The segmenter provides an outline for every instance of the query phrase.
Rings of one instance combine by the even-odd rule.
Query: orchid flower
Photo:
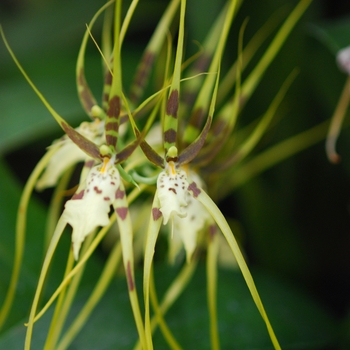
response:
[[[120,175],[121,167],[117,168],[118,164],[125,160],[135,149],[141,140],[137,139],[120,151],[116,150],[123,92],[122,87],[120,52],[121,45],[120,38],[120,25],[121,1],[115,5],[113,68],[109,68],[107,84],[111,87],[105,102],[106,106],[105,114],[97,105],[86,83],[83,73],[83,55],[89,30],[83,41],[82,48],[78,61],[77,75],[78,87],[82,103],[90,116],[99,119],[87,124],[83,124],[75,130],[54,110],[35,86],[16,59],[4,37],[5,42],[14,60],[28,82],[50,112],[65,132],[67,136],[53,146],[56,151],[48,164],[48,168],[39,182],[39,188],[53,185],[57,179],[66,168],[78,161],[86,159],[79,186],[72,199],[67,202],[52,237],[43,265],[29,318],[25,348],[30,349],[31,339],[36,311],[43,284],[54,250],[63,231],[68,223],[73,229],[72,242],[74,259],[78,261],[81,244],[87,236],[99,227],[107,226],[110,222],[109,214],[111,205],[116,214],[121,236],[121,242],[123,249],[123,257],[130,298],[140,339],[144,339],[144,331],[141,319],[134,277],[134,268],[132,246],[132,227],[126,197],[125,189]],[[95,16],[90,24],[90,28],[98,15],[112,3],[107,3]],[[62,167],[63,157],[72,152],[66,164]],[[105,126],[103,134],[100,125]],[[102,123],[100,117],[105,117]],[[76,152],[75,147],[81,150]],[[122,173],[128,179],[133,180]]]
[[[191,263],[195,248],[198,244],[197,237],[199,232],[209,230],[208,263],[208,271],[213,271],[216,258],[212,259],[217,253],[215,234],[219,232],[216,227],[220,228],[240,268],[257,307],[265,322],[273,344],[276,349],[280,347],[269,321],[244,258],[230,228],[220,211],[203,189],[203,182],[198,175],[198,167],[215,169],[215,156],[219,160],[216,170],[225,170],[229,167],[242,161],[252,150],[262,137],[295,75],[294,73],[288,78],[251,135],[231,155],[224,160],[220,160],[220,151],[229,138],[231,132],[234,128],[241,108],[240,102],[248,100],[262,75],[297,20],[307,7],[309,2],[300,2],[283,26],[255,71],[241,84],[242,54],[239,58],[234,78],[230,82],[236,82],[236,92],[230,103],[225,105],[215,119],[214,113],[217,94],[221,93],[219,85],[220,60],[225,44],[227,32],[238,4],[234,0],[228,3],[213,32],[221,32],[216,39],[208,40],[209,44],[206,58],[212,57],[211,65],[208,70],[208,74],[201,82],[201,86],[193,80],[193,84],[199,91],[191,113],[189,100],[185,99],[185,105],[181,108],[180,78],[181,68],[185,0],[181,4],[180,25],[176,55],[170,90],[166,101],[163,124],[164,158],[160,156],[143,140],[141,146],[147,158],[157,166],[163,168],[157,179],[157,189],[154,198],[148,231],[145,252],[144,277],[145,323],[148,347],[152,347],[152,340],[149,336],[151,328],[149,300],[152,259],[158,234],[162,223],[169,226],[170,251],[179,251],[179,235],[186,250],[187,263]],[[208,292],[209,308],[212,320],[216,319],[215,305],[211,302],[215,299],[215,277],[209,273]],[[219,340],[217,326],[214,320],[211,324],[211,334],[212,348],[219,349]],[[179,138],[177,134],[178,122],[182,126],[183,134]],[[209,129],[214,120],[213,132]],[[190,116],[189,120],[184,116],[187,112]],[[199,131],[199,126],[204,124],[203,129]],[[206,110],[208,115],[205,121],[204,117]],[[169,343],[175,341],[168,337]],[[192,91],[186,91],[190,97]],[[178,152],[179,147],[183,152]]]
[[[166,37],[166,32],[177,10],[179,0],[173,0],[169,5],[148,47],[138,70],[130,96],[130,101],[126,100],[122,90],[120,52],[125,33],[138,1],[133,1],[120,29],[120,21],[121,0],[117,2],[114,23],[107,14],[103,36],[103,52],[99,49],[104,59],[105,84],[103,94],[102,108],[98,105],[87,84],[84,71],[84,52],[93,24],[102,12],[108,9],[114,1],[110,1],[97,12],[91,21],[85,34],[78,57],[76,73],[78,92],[83,108],[91,118],[92,122],[84,122],[75,130],[53,109],[25,72],[12,51],[2,31],[0,31],[6,46],[18,68],[46,107],[66,133],[60,140],[54,142],[38,165],[27,184],[20,213],[25,212],[29,198],[35,183],[38,190],[55,185],[69,167],[81,161],[85,161],[78,188],[72,199],[68,201],[54,231],[40,277],[29,320],[26,341],[26,348],[30,347],[31,336],[34,322],[41,316],[65,287],[71,278],[78,280],[83,270],[83,266],[93,250],[88,250],[66,277],[53,296],[40,312],[35,316],[38,301],[49,264],[60,236],[68,223],[73,228],[72,239],[73,254],[76,261],[79,257],[80,247],[85,238],[100,226],[104,227],[91,245],[95,248],[117,216],[126,274],[128,281],[130,299],[141,341],[145,338],[138,303],[134,278],[132,244],[133,236],[125,188],[121,178],[135,185],[135,181],[119,164],[130,156],[140,142],[142,135],[120,151],[116,150],[120,125],[128,120],[134,124],[128,103],[137,103],[141,96],[142,88],[146,81],[152,62],[159,52]],[[25,225],[19,225],[18,236],[19,246],[11,284],[1,317],[4,321],[11,305],[21,263],[23,248]],[[55,336],[49,335],[46,346],[52,348],[57,341],[63,327],[57,327],[53,321],[51,328]],[[114,24],[114,49],[109,43],[111,36],[107,33]],[[115,216],[109,217],[110,205],[114,208]],[[62,325],[66,316],[62,310],[60,317]],[[116,266],[108,270],[108,276],[112,275]],[[120,119],[120,112],[128,112]],[[111,68],[109,58],[113,54]],[[145,101],[144,106],[150,101]],[[141,104],[138,109],[143,109]]]
[[[274,348],[281,349],[246,262],[232,230],[215,202],[232,191],[232,169],[250,154],[268,128],[279,105],[295,76],[294,72],[288,77],[265,113],[247,130],[238,130],[237,120],[244,105],[250,98],[263,75],[296,23],[312,0],[301,0],[283,24],[254,70],[243,81],[241,75],[247,63],[267,36],[266,28],[244,48],[243,43],[244,24],[239,35],[238,58],[221,79],[221,62],[234,17],[242,1],[230,0],[221,11],[201,49],[201,57],[184,60],[186,0],[171,0],[143,55],[129,94],[123,92],[121,54],[123,40],[138,1],[133,0],[121,24],[121,1],[117,0],[113,17],[108,17],[111,0],[99,10],[88,25],[78,57],[76,76],[79,97],[84,110],[90,119],[74,129],[54,110],[27,75],[15,57],[3,35],[7,47],[18,67],[33,89],[66,134],[51,145],[29,183],[25,198],[35,185],[38,190],[58,185],[68,169],[80,162],[84,163],[74,195],[65,203],[63,211],[56,223],[43,265],[29,318],[25,348],[29,350],[34,324],[58,297],[57,305],[45,346],[46,349],[66,349],[106,290],[121,260],[123,260],[132,310],[135,320],[141,347],[148,350],[153,349],[152,333],[156,326],[160,326],[171,348],[179,348],[163,318],[168,309],[179,296],[195,271],[200,251],[206,251],[208,280],[207,285],[211,345],[212,349],[220,349],[216,309],[217,264],[220,260],[220,249],[231,252],[231,260],[240,268],[249,290],[265,324]],[[88,301],[66,332],[61,336],[67,312],[75,295],[86,262],[111,227],[115,220],[118,224],[118,233],[101,276]],[[158,306],[152,272],[153,257],[160,230],[167,232],[169,245],[168,256],[173,264],[180,260],[181,252],[185,252],[186,260],[182,271],[169,288],[162,302]],[[37,312],[39,300],[51,260],[63,231],[69,225],[72,229],[72,248],[63,280],[41,311]],[[84,55],[89,35],[96,44],[104,61],[104,76],[105,82],[101,106],[96,101],[85,79]],[[141,259],[134,251],[134,243],[144,240],[143,291],[145,311],[143,320],[138,301],[134,273],[134,260]],[[155,68],[162,78],[162,85],[141,103],[149,74],[157,59],[165,64]],[[161,56],[171,24],[176,14],[180,6],[176,52],[172,61],[170,36],[168,36],[167,57]],[[106,11],[101,50],[91,33],[94,22],[103,11]],[[137,211],[138,205],[149,218],[148,228],[136,228],[144,216],[131,220],[130,209]],[[112,24],[114,37],[113,46],[109,45]],[[155,316],[151,318],[150,298]],[[120,129],[121,124],[126,129],[125,136]],[[221,179],[213,182],[212,176]],[[131,201],[135,207],[128,209]],[[137,125],[143,125],[142,132]]]
[[[196,243],[196,234],[205,228],[210,219],[218,225],[226,239],[228,244],[233,252],[257,307],[265,322],[273,344],[276,349],[281,348],[272,328],[244,258],[229,226],[220,211],[203,189],[197,179],[191,178],[190,173],[185,171],[183,167],[193,161],[204,145],[213,119],[220,74],[220,60],[225,45],[228,32],[237,4],[234,0],[229,3],[217,46],[209,71],[208,75],[205,79],[194,106],[193,119],[202,117],[208,105],[208,116],[202,131],[197,133],[193,127],[185,129],[185,141],[196,138],[178,155],[177,129],[179,120],[180,84],[181,67],[183,52],[184,22],[186,1],[181,1],[181,7],[179,31],[175,62],[169,94],[166,102],[164,122],[164,148],[165,158],[160,157],[145,141],[141,141],[141,147],[150,161],[164,169],[158,176],[157,184],[148,231],[145,252],[144,276],[145,320],[147,343],[148,348],[152,348],[151,328],[149,304],[149,288],[153,255],[158,234],[162,221],[164,225],[171,223],[171,232],[175,237],[177,228],[182,230],[181,234],[186,249],[187,261],[191,259]],[[233,120],[238,111],[238,97],[240,96],[239,71],[237,77],[236,96],[233,101],[229,114]],[[211,324],[212,344],[214,348],[220,347],[216,325]],[[268,117],[262,118],[265,125],[272,115],[268,112]],[[194,225],[186,225],[189,221],[193,220]],[[215,313],[215,307],[210,306],[211,311]],[[190,121],[190,127],[199,123],[194,123]],[[178,225],[183,220],[185,225]],[[216,319],[216,315],[212,314],[212,318]]]

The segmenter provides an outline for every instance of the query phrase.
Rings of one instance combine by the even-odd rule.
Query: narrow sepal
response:
[[[128,285],[129,296],[137,329],[143,348],[146,349],[146,340],[144,328],[137,295],[134,271],[133,239],[133,230],[124,186],[122,181],[121,181],[118,189],[115,194],[115,199],[113,206],[116,213],[118,226],[119,227],[120,237],[122,247],[124,267]]]
[[[143,286],[144,290],[145,316],[145,331],[148,348],[151,349],[152,347],[152,334],[150,318],[149,295],[150,287],[150,283],[152,264],[155,248],[156,241],[157,239],[162,221],[162,214],[160,210],[160,205],[158,197],[157,191],[156,191],[152,206],[152,210],[147,231],[147,233],[145,249]]]
[[[155,151],[153,149],[145,140],[142,140],[140,144],[140,146],[147,159],[155,165],[163,168],[164,166],[164,159]]]
[[[188,163],[192,161],[200,151],[204,144],[211,125],[212,118],[210,115],[207,119],[206,123],[202,131],[195,141],[184,149],[182,153],[179,156],[178,162],[180,165]]]
[[[99,147],[94,143],[79,133],[67,123],[64,121],[60,123],[60,124],[63,129],[66,133],[69,138],[83,151],[92,158],[102,160],[100,153]]]
[[[221,230],[229,245],[236,259],[254,301],[265,323],[272,342],[275,349],[281,350],[281,348],[271,325],[256,287],[254,281],[236,240],[225,218],[219,209],[209,196],[205,192],[205,191],[194,182],[192,182],[189,187],[190,192],[192,192],[195,198],[204,205]]]
[[[96,20],[105,9],[112,4],[113,1],[109,1],[97,11],[90,22],[84,35],[82,43],[79,51],[76,68],[76,80],[79,98],[84,109],[87,114],[92,117],[91,110],[93,106],[97,104],[96,100],[91,91],[86,81],[84,68],[85,68],[84,56],[89,35],[94,24]]]

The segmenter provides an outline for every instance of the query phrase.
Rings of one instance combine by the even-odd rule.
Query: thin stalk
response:
[[[220,350],[220,341],[218,332],[217,311],[216,303],[217,301],[217,269],[217,263],[219,247],[218,234],[216,226],[210,225],[210,231],[209,240],[207,254],[207,262],[206,266],[207,270],[207,296],[210,324],[210,330],[211,350]]]
[[[49,207],[47,215],[47,220],[45,234],[45,243],[44,245],[45,251],[47,250],[50,240],[55,229],[55,227],[61,213],[63,200],[65,195],[64,191],[67,187],[69,181],[74,170],[74,167],[72,167],[66,171],[61,178],[58,183],[54,191]]]
[[[280,350],[281,348],[267,315],[251,274],[235,238],[225,218],[219,209],[210,197],[200,188],[193,182],[191,185],[193,196],[199,200],[206,208],[220,228],[230,247],[236,259],[252,297],[265,323],[273,345],[276,350]]]
[[[67,349],[73,340],[76,336],[82,329],[91,313],[101,299],[115,274],[116,271],[120,264],[121,260],[121,246],[119,241],[115,245],[109,256],[102,273],[94,289],[89,298],[66,332],[57,346],[57,350],[63,350]]]
[[[157,296],[154,278],[153,269],[151,270],[150,283],[150,298],[153,308],[155,312],[155,316],[165,339],[171,349],[176,350],[180,350],[182,349],[178,342],[176,340],[166,323],[160,309]]]
[[[0,330],[6,320],[9,312],[12,306],[20,272],[21,264],[22,264],[24,247],[26,233],[27,211],[30,198],[36,183],[40,175],[44,170],[53,154],[57,151],[55,147],[49,149],[36,166],[26,183],[21,197],[17,213],[16,232],[16,237],[14,263],[12,274],[7,293],[0,312]]]
[[[35,316],[41,294],[43,287],[51,261],[60,238],[66,225],[66,221],[61,217],[58,222],[47,252],[42,267],[40,274],[38,283],[31,309],[27,326],[27,330],[25,340],[25,345],[24,350],[30,350]]]
[[[193,277],[198,261],[197,259],[192,259],[190,263],[184,265],[184,266],[178,275],[173,281],[167,290],[164,296],[160,305],[159,310],[160,311],[156,310],[156,315],[153,316],[151,320],[151,330],[153,334],[158,324],[158,317],[165,315],[170,308],[175,302],[179,297]],[[141,345],[139,341],[135,346],[133,350],[142,350]]]
[[[49,333],[49,336],[46,342],[44,350],[54,349],[56,345],[68,314],[72,304],[78,288],[85,269],[86,265],[83,265],[76,275],[72,279],[67,292],[64,297],[63,303],[58,309],[58,314],[56,319],[52,322]],[[90,234],[86,239],[83,246],[82,253],[83,255],[90,245],[94,238],[94,234]],[[69,259],[73,259],[70,267],[74,266],[73,265],[74,261],[71,250],[69,257]]]
[[[53,342],[54,344],[54,335],[56,331],[57,320],[58,320],[65,298],[68,285],[61,292],[57,301],[53,317],[52,318],[51,323],[46,340],[45,344],[44,349],[53,349],[54,347]],[[70,272],[74,264],[74,260],[73,253],[74,252],[70,251],[68,258],[64,275],[65,276]]]

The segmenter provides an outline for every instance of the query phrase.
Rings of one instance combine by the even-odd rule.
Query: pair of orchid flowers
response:
[[[51,145],[34,176],[38,189],[54,186],[68,169],[80,161],[84,162],[78,187],[71,199],[66,202],[51,239],[43,265],[27,326],[26,349],[30,348],[34,323],[38,318],[37,309],[44,282],[53,254],[64,229],[69,224],[72,228],[72,246],[74,259],[81,263],[89,258],[87,252],[79,259],[82,242],[100,227],[108,227],[111,223],[110,211],[112,206],[118,224],[125,272],[131,304],[141,344],[144,349],[152,349],[152,328],[149,300],[153,256],[161,224],[168,225],[174,240],[180,238],[185,249],[188,264],[193,259],[199,232],[208,231],[209,247],[216,239],[219,227],[239,266],[255,303],[265,323],[275,350],[280,348],[244,258],[228,223],[216,205],[204,190],[205,185],[199,174],[199,169],[210,165],[230,137],[243,101],[250,97],[262,75],[295,24],[309,4],[311,0],[302,0],[292,12],[270,46],[257,68],[241,88],[242,52],[240,47],[238,61],[228,78],[230,88],[236,83],[235,94],[222,109],[220,117],[213,118],[218,96],[220,76],[220,64],[232,22],[241,2],[233,0],[227,2],[203,48],[202,57],[210,63],[205,74],[194,70],[191,78],[185,79],[181,77],[184,67],[183,56],[186,4],[186,0],[172,0],[162,18],[144,54],[129,99],[124,95],[122,84],[121,50],[124,37],[137,3],[132,1],[125,18],[121,24],[121,1],[116,1],[113,20],[105,21],[110,25],[114,21],[114,38],[113,51],[108,44],[99,49],[104,60],[105,83],[101,108],[97,103],[85,79],[84,68],[84,53],[94,23],[100,14],[111,6],[114,1],[110,1],[97,12],[88,26],[79,52],[76,75],[79,97],[86,112],[91,118],[91,122],[84,122],[76,129],[72,128],[50,105],[25,72],[11,50],[2,32],[3,39],[16,64],[33,89],[67,135]],[[156,184],[148,227],[145,233],[143,292],[145,309],[143,322],[138,300],[134,275],[133,227],[130,215],[129,204],[136,193]],[[168,58],[165,65],[164,81],[160,90],[139,105],[139,101],[150,70],[167,37],[167,31],[176,13],[180,6],[180,17],[176,53],[172,73],[169,75],[171,45],[168,45]],[[256,129],[233,158],[227,161],[226,167],[245,156],[261,138],[287,88],[289,81],[282,89]],[[164,130],[157,137],[162,139],[163,155],[155,150],[150,135],[156,130]],[[211,324],[212,348],[219,348],[217,324]],[[150,114],[141,131],[138,127],[136,121],[145,113]],[[123,145],[130,129],[135,138],[127,146]],[[191,101],[182,102],[180,94],[197,97]],[[161,129],[155,127],[155,119],[160,114]],[[210,310],[212,319],[216,319],[215,306],[211,305]],[[216,290],[211,290],[214,303]],[[179,138],[178,127],[184,131]],[[107,34],[104,39],[110,40]]]

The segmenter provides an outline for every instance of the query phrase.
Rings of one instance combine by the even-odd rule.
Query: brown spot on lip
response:
[[[175,118],[177,118],[177,114],[179,101],[178,90],[173,90],[170,95],[167,102],[166,110],[166,114]]]
[[[102,189],[101,191],[97,186],[94,186],[93,190],[94,188],[94,190],[97,194],[101,194],[102,193]]]
[[[188,191],[192,191],[194,197],[197,198],[198,196],[201,192],[201,191],[197,186],[195,182],[192,182],[188,187]]]
[[[174,192],[176,195],[177,193],[175,188],[174,188],[170,188],[167,190]]]

